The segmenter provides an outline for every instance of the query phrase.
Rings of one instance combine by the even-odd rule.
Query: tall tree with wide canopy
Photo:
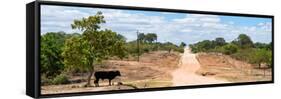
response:
[[[214,41],[216,46],[222,46],[226,44],[226,42],[224,38],[220,37],[216,38]]]
[[[254,47],[254,44],[249,36],[245,34],[240,34],[237,39],[232,42],[242,48],[249,48]]]
[[[147,40],[149,43],[153,43],[152,42],[157,40],[157,34],[153,33],[149,33],[145,35],[146,42]]]
[[[100,28],[100,24],[105,23],[104,17],[101,12],[98,12],[97,14],[93,16],[89,16],[88,18],[84,18],[81,20],[74,20],[74,23],[72,24],[71,25],[73,29],[78,29],[84,32],[82,34],[81,36],[75,36],[71,38],[66,41],[63,53],[65,65],[71,68],[77,68],[88,71],[89,73],[86,86],[90,86],[91,77],[92,77],[94,70],[94,66],[97,64],[101,64],[103,60],[104,60],[111,56],[117,56],[121,58],[124,57],[125,53],[124,51],[125,39],[121,36],[117,34],[117,33],[110,30],[104,29],[106,30],[99,30]]]

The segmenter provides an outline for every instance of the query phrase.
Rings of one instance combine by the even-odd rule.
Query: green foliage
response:
[[[227,44],[225,40],[223,39],[225,38],[219,37],[215,39],[214,42],[216,46],[222,46],[226,44]]]
[[[85,44],[88,43],[84,41],[81,36],[73,36],[65,41],[65,44],[63,50],[62,55],[64,59],[64,64],[66,65],[66,69],[69,71],[75,70],[86,71],[91,70],[91,67],[87,65],[89,65],[89,64],[87,60],[87,56],[91,53],[87,52],[86,48],[89,49],[89,47]]]
[[[125,57],[126,53],[125,52],[125,48],[124,43],[125,45],[125,41],[124,39],[120,39],[120,36],[116,35],[118,34],[109,30],[102,30],[100,31],[91,31],[93,32],[88,31],[83,33],[82,36],[75,36],[67,40],[65,44],[64,50],[62,55],[64,56],[64,64],[68,66],[71,69],[78,68],[82,70],[91,71],[92,71],[94,63],[98,63],[97,64],[102,62],[102,60],[106,59],[110,56],[114,56],[115,55],[121,58]]]
[[[237,52],[230,55],[236,59],[246,61],[248,62],[252,60],[251,59],[253,56],[252,55],[255,50],[254,48],[250,48],[246,49],[239,49],[238,52]]]
[[[95,16],[91,16],[87,18],[83,18],[80,20],[75,20],[73,24],[71,25],[73,29],[78,29],[84,32],[82,34],[81,36],[74,36],[67,40],[66,40],[63,52],[62,54],[64,58],[64,63],[68,69],[72,69],[76,68],[82,70],[84,70],[90,72],[90,74],[88,77],[88,81],[87,86],[90,85],[90,79],[94,70],[95,63],[96,64],[100,64],[104,60],[111,56],[118,56],[119,58],[123,58],[126,56],[125,43],[125,37],[121,35],[118,35],[117,33],[107,29],[103,30],[97,30],[101,27],[99,26],[101,23],[105,23],[104,17],[101,12],[98,12]]]
[[[146,33],[145,40],[148,41],[150,43],[151,43],[156,40],[157,40],[157,35],[154,33],[148,33],[147,35]]]
[[[270,50],[272,49],[271,45],[272,47],[271,42],[269,44],[257,42],[254,44],[255,48],[265,49]]]
[[[46,77],[46,75],[44,74],[41,75],[41,85],[55,85],[62,84],[66,84],[70,83],[69,79],[68,78],[65,74],[61,73],[61,74],[54,76],[56,77],[50,78]]]
[[[237,45],[241,48],[250,48],[254,47],[254,45],[251,39],[248,35],[244,34],[240,34],[237,39],[232,42],[232,43]]]
[[[189,46],[191,49],[191,51],[195,53],[200,52],[214,52],[221,53],[232,56],[233,57],[239,60],[247,61],[248,62],[254,64],[258,64],[259,66],[263,63],[267,64],[268,66],[272,66],[272,43],[267,44],[265,43],[260,43],[258,42],[254,44],[249,36],[248,36],[244,34],[240,34],[237,38],[230,43],[224,42],[226,41],[222,38],[216,38],[216,39],[211,41],[209,40],[205,40],[194,44],[190,44]]]
[[[180,45],[180,47],[184,47],[182,48],[186,47],[186,44],[183,42],[181,42]]]
[[[250,37],[245,34],[240,34],[236,39],[231,42],[231,45],[228,44],[224,39],[224,38],[219,37],[214,40],[204,40],[194,44],[190,44],[189,47],[193,50],[191,51],[195,53],[200,52],[222,52],[230,54],[229,51],[231,50],[227,48],[230,47],[234,47],[235,44],[238,48],[239,50],[240,48],[243,49],[251,48],[255,47],[255,46],[252,41]],[[269,49],[270,49],[271,44],[266,44],[256,43],[256,47],[261,48],[261,47],[265,47]],[[226,45],[228,46],[225,46]]]
[[[132,42],[127,42],[125,46],[126,50],[128,51],[126,52],[133,56],[137,56],[138,54],[138,50],[139,50],[137,46],[137,42],[135,41],[130,41]]]
[[[145,42],[143,43],[147,42],[152,43],[152,42],[157,40],[157,34],[153,33],[149,33],[145,34],[144,33],[140,33],[139,35],[138,33],[138,40],[141,42]]]
[[[181,52],[181,54],[184,50],[184,46],[186,46],[186,44],[182,42],[180,47],[170,42],[162,43],[156,41],[157,39],[157,34],[155,33],[151,33],[143,34],[145,33],[141,33],[139,34],[138,35],[138,39],[136,40],[131,41],[126,43],[126,48],[125,46],[128,55],[134,56],[141,55],[144,53],[148,53],[152,51],[157,51],[159,50],[171,52],[172,51]]]
[[[145,36],[147,36],[143,33],[139,33],[141,34],[138,34],[138,40],[143,41],[145,41]]]
[[[74,29],[78,29],[82,31],[83,31],[83,33],[81,37],[75,37],[67,41],[64,50],[63,55],[65,59],[65,64],[72,67],[75,66],[76,66],[79,68],[91,71],[93,70],[93,62],[96,61],[101,61],[101,58],[98,56],[104,57],[100,54],[104,54],[97,51],[94,51],[94,49],[99,49],[102,47],[101,42],[102,41],[107,38],[101,35],[97,35],[99,34],[99,31],[96,31],[100,28],[99,24],[104,23],[105,23],[104,17],[101,12],[98,12],[97,14],[93,16],[89,16],[88,18],[83,18],[80,20],[74,20],[73,24],[71,24],[72,28]],[[101,34],[103,33],[105,32],[101,32]],[[103,39],[99,39],[102,38],[103,37]]]
[[[260,67],[262,63],[265,63],[269,65],[270,67],[272,64],[272,52],[265,49],[256,49],[250,53],[253,53],[250,55],[252,55],[250,59],[251,59],[250,62],[256,64],[258,64]]]
[[[161,44],[161,48],[160,49],[167,51],[170,53],[171,51],[175,51],[183,53],[184,49],[185,48],[179,47],[176,45],[170,42],[166,42],[166,43]]]
[[[60,74],[61,70],[62,72],[64,68],[63,60],[61,59],[63,59],[61,55],[63,44],[64,46],[64,41],[66,37],[66,34],[62,32],[57,32],[59,33],[53,32],[49,32],[51,33],[47,33],[41,36],[41,50],[40,54],[41,60],[40,65],[41,63],[41,74],[43,74],[47,76],[48,77],[53,77],[59,74]]]
[[[254,48],[250,48],[248,49],[242,49],[237,52],[237,53],[230,55],[233,57],[239,60],[243,60],[253,64],[258,64],[258,66],[261,66],[262,63],[264,63],[268,65],[270,68],[272,65],[272,51],[270,50],[264,49]]]
[[[78,29],[82,31],[89,31],[87,30],[91,31],[95,31],[100,28],[99,24],[105,23],[104,16],[103,17],[102,12],[97,12],[97,14],[93,16],[89,16],[88,18],[83,18],[80,20],[74,20],[73,24],[71,24],[71,27],[74,29]]]
[[[121,59],[128,57],[127,56],[127,50],[125,45],[126,43],[126,39],[125,37],[110,30],[106,30],[108,29],[101,31],[100,32],[98,35],[102,35],[101,34],[105,37],[104,40],[106,41],[101,41],[102,46],[103,44],[103,49],[105,48],[107,49],[103,51],[107,51],[106,50],[109,52],[103,52],[105,53],[103,54],[108,56],[104,58],[107,58],[109,56],[116,56],[120,58]]]
[[[41,85],[48,85],[52,84],[52,79],[48,79],[50,78],[46,77],[46,74],[41,74]]]
[[[52,84],[57,85],[62,84],[66,84],[70,83],[69,79],[68,78],[65,74],[59,74],[61,75],[57,75],[52,81],[51,80]]]
[[[162,43],[158,42],[154,43],[144,42],[140,42],[139,47],[139,49],[138,49],[137,45],[137,41],[131,41],[127,43],[126,44],[126,50],[128,55],[137,56],[138,54],[138,50],[139,50],[139,54],[142,55],[144,53],[148,53],[152,51],[166,51],[170,52],[173,51],[183,53],[184,51],[184,47],[178,46],[170,42]]]
[[[200,52],[206,52],[211,51],[209,50],[215,48],[214,43],[213,41],[208,40],[204,40],[202,41],[197,43],[192,45],[192,43],[189,47],[191,48],[191,51],[195,53]]]
[[[222,47],[222,53],[227,54],[225,55],[229,55],[237,52],[238,50],[238,46],[237,46],[233,44],[228,44]]]

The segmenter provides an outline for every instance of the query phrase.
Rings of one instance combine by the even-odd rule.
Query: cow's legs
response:
[[[111,80],[109,78],[109,86],[111,86]]]
[[[94,82],[96,87],[99,87],[99,79],[96,79]]]

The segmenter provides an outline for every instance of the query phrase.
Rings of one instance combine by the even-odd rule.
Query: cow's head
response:
[[[116,70],[118,71],[115,71],[115,75],[117,76],[121,76],[121,75],[120,71]]]

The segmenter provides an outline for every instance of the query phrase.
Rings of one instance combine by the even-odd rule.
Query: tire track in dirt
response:
[[[219,80],[212,77],[206,77],[199,75],[196,74],[196,72],[200,67],[200,65],[197,59],[196,58],[196,54],[191,53],[190,49],[189,48],[185,48],[180,60],[179,64],[179,68],[173,71],[172,74],[173,80],[172,78],[173,86],[179,86],[194,85],[211,84],[228,83],[227,81]]]

